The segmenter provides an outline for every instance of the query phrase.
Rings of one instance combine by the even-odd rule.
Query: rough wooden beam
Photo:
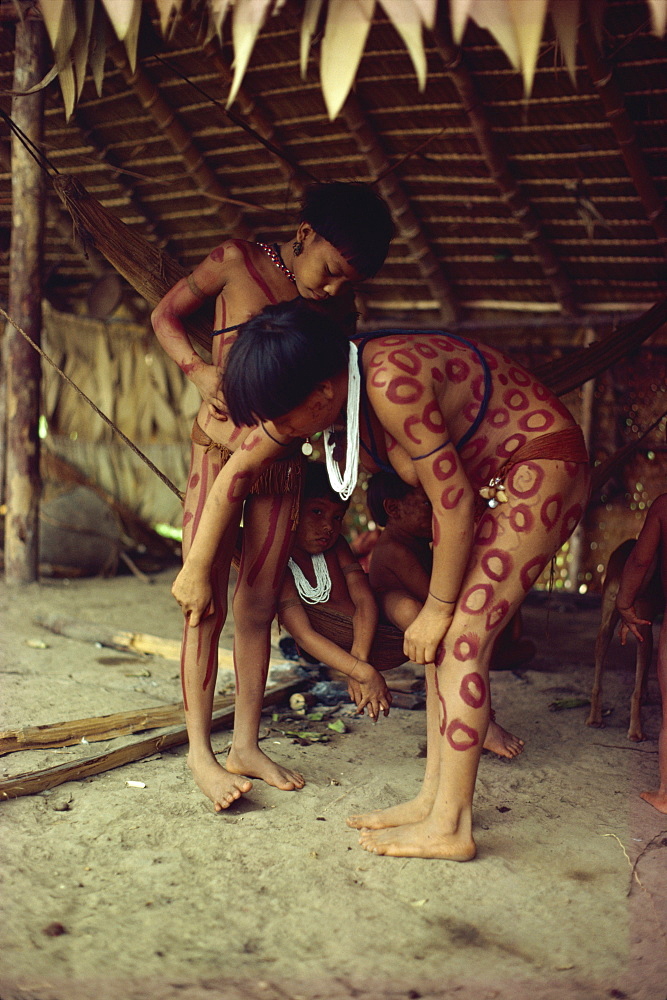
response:
[[[455,294],[444,273],[440,263],[430,246],[420,221],[414,212],[404,191],[391,168],[391,164],[357,97],[351,93],[346,101],[341,114],[368,166],[371,176],[382,176],[377,187],[390,208],[394,222],[402,238],[406,243],[432,296],[438,304],[442,323],[456,322],[459,312]]]
[[[160,247],[169,249],[168,244],[168,237],[157,220],[150,213],[123,171],[122,165],[110,150],[101,140],[97,133],[80,109],[73,111],[72,120],[78,127],[86,143],[93,147],[95,158],[108,167],[114,181],[121,189],[133,211],[144,220],[147,231],[153,236]]]
[[[136,71],[132,72],[124,47],[119,44],[110,49],[110,54],[127,83],[134,91],[143,108],[148,112],[184,163],[187,172],[202,195],[211,197],[215,204],[215,211],[223,225],[223,235],[251,239],[253,234],[240,209],[229,203],[229,194],[222,186],[176,113],[162,96],[157,86],[137,63]]]
[[[187,731],[183,726],[166,730],[109,752],[95,755],[82,761],[72,762],[49,768],[15,775],[0,782],[0,801],[38,793],[71,780],[81,780],[144,758],[158,752],[187,743]],[[263,707],[267,707],[283,700],[304,683],[301,679],[267,689],[263,701]],[[233,724],[234,706],[229,706],[213,714],[211,732]]]
[[[574,284],[567,275],[549,242],[543,234],[541,222],[511,172],[506,158],[494,135],[472,75],[466,64],[462,50],[452,42],[445,16],[441,16],[433,32],[437,49],[445,67],[455,85],[472,130],[492,179],[498,187],[505,202],[540,264],[544,273],[550,284],[555,298],[565,313],[571,315],[579,315]]]
[[[593,84],[597,91],[604,109],[605,115],[615,136],[632,181],[660,243],[663,254],[667,258],[667,208],[651,175],[636,135],[634,124],[626,108],[623,94],[615,79],[611,65],[600,52],[589,22],[584,20],[579,29],[579,43]]]
[[[6,582],[13,585],[35,582],[39,575],[39,444],[38,427],[41,369],[41,359],[12,325],[7,325],[5,346],[7,436],[6,459],[6,511],[4,557]],[[38,343],[41,335],[42,269],[44,224],[45,174],[18,138],[12,138],[12,224],[9,278],[9,314]],[[24,94],[43,78],[46,45],[44,25],[38,20],[28,19],[16,25],[13,90]],[[12,103],[12,119],[37,148],[42,145],[44,92],[40,90],[28,96],[14,96]]]

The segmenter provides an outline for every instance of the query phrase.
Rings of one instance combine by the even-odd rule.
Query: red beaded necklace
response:
[[[257,241],[256,245],[266,252],[269,257],[278,268],[285,273],[292,282],[296,283],[296,279],[294,274],[283,262],[278,244],[270,245]]]

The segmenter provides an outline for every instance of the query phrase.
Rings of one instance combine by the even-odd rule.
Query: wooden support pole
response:
[[[39,415],[41,358],[14,328],[8,325],[5,344],[7,433],[6,472],[5,578],[8,584],[21,584],[35,581],[38,577],[39,455],[38,419]],[[41,328],[41,282],[45,189],[45,173],[15,136],[12,140],[12,225],[9,278],[9,315],[39,344]],[[24,93],[41,80],[44,74],[45,35],[42,20],[27,18],[16,24],[13,90]],[[41,146],[43,135],[43,90],[28,96],[14,96],[12,103],[12,119],[37,147]]]

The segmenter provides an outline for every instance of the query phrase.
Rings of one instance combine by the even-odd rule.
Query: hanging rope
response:
[[[55,363],[31,337],[0,307],[0,313],[21,335],[93,409],[111,429],[162,481],[182,502],[185,494],[177,488],[161,470],[157,468],[154,464],[115,424],[107,415],[103,413],[91,399],[75,384],[67,374],[58,367]]]

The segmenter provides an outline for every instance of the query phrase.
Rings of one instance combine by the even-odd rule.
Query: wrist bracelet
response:
[[[450,604],[455,605],[457,602],[457,600],[450,601],[438,598],[438,597],[429,590],[428,592],[430,596],[431,596],[435,599],[441,603]]]

